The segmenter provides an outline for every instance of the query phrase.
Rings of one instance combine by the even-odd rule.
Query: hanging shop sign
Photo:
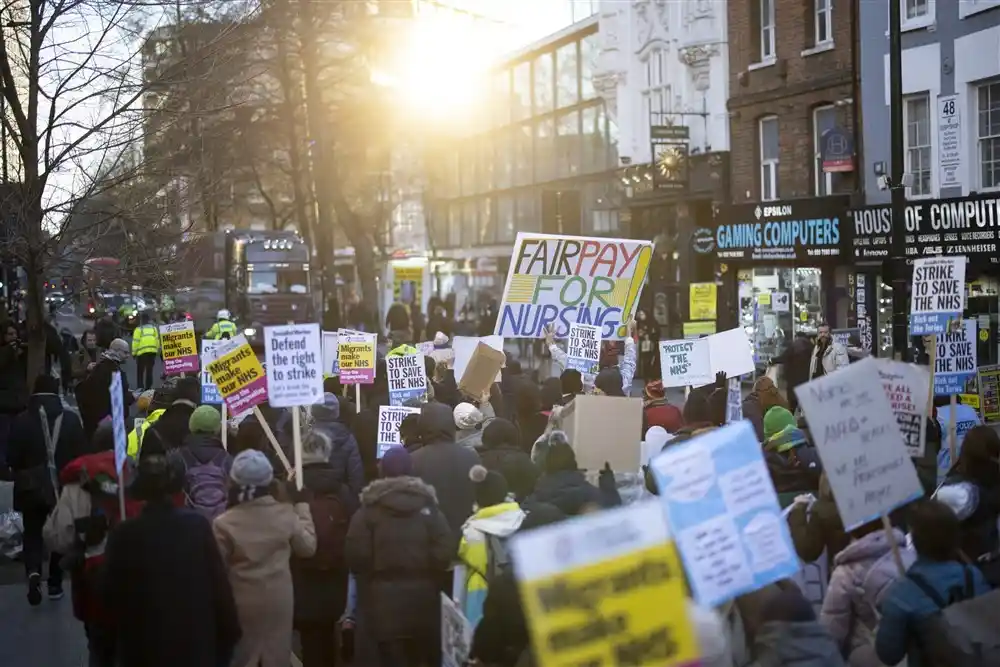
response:
[[[812,262],[839,258],[849,245],[844,222],[849,203],[849,196],[832,196],[792,200],[733,205],[723,212],[716,229],[716,255],[721,260],[752,260]]]
[[[840,127],[834,127],[823,132],[821,136],[821,152],[822,168],[824,172],[850,172],[854,170],[854,145],[853,136],[850,131]]]
[[[922,200],[908,203],[904,210],[904,254],[909,259],[939,255],[967,255],[972,261],[1000,263],[1000,197],[980,194],[948,199]],[[848,218],[853,234],[853,254],[856,259],[875,259],[889,257],[891,248],[893,224],[891,206],[887,204],[858,208],[848,211]]]

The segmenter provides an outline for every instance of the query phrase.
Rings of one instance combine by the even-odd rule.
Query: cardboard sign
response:
[[[695,600],[705,606],[715,606],[793,574],[799,569],[799,564],[780,505],[750,421],[740,421],[669,448],[653,459],[650,466],[656,478],[660,492],[659,500],[664,506],[682,557]]]
[[[934,380],[934,395],[948,395],[961,393],[964,389],[966,382],[976,375],[978,362],[976,337],[977,331],[977,321],[973,319],[966,319],[959,330],[937,334]]]
[[[566,368],[576,370],[583,374],[595,375],[598,370],[600,358],[601,340],[600,327],[585,324],[573,323],[570,327],[567,343],[567,359]]]
[[[323,331],[322,335],[323,369],[325,377],[331,377],[339,375],[338,338],[338,332]]]
[[[467,663],[468,656],[471,649],[473,634],[473,628],[458,606],[448,595],[441,593],[441,634],[443,667],[464,667]]]
[[[977,371],[978,393],[980,401],[980,413],[984,422],[988,424],[1000,422],[1000,365],[980,366]]]
[[[937,464],[937,479],[938,485],[944,481],[952,466],[951,453],[948,441],[952,421],[955,420],[956,439],[956,457],[960,456],[965,437],[968,431],[981,423],[978,413],[972,408],[965,405],[957,404],[953,415],[950,404],[937,408],[937,417],[940,425],[943,438],[942,446],[938,453]]]
[[[714,283],[693,283],[689,285],[689,320],[715,320],[717,316],[717,285]]]
[[[114,371],[109,386],[109,394],[114,442],[115,465],[118,475],[121,476],[124,464],[127,457],[127,439],[124,420],[124,414],[123,391],[120,371]]]
[[[201,403],[215,405],[223,403],[223,399],[217,385],[212,381],[212,377],[208,370],[208,364],[216,359],[218,349],[228,341],[224,340],[208,339],[201,340]]]
[[[637,471],[641,463],[642,421],[643,399],[592,395],[581,395],[574,398],[562,411],[560,425],[565,432],[575,452],[580,469],[600,471],[607,461],[615,471]]]
[[[269,403],[275,407],[288,407],[312,405],[323,401],[322,349],[320,328],[317,323],[274,326],[264,328],[268,394]]]
[[[570,325],[575,322],[600,326],[603,339],[622,340],[626,335],[625,321],[634,315],[652,256],[653,244],[648,241],[524,233],[520,232],[516,239],[494,334],[508,338],[542,338],[548,325],[554,325],[556,338],[567,338]]]
[[[702,386],[715,380],[712,371],[710,355],[710,338],[694,340],[660,341],[659,346],[663,387]]]
[[[699,663],[700,651],[693,625],[687,614],[686,589],[675,547],[663,519],[662,511],[652,500],[580,517],[530,531],[515,533],[509,542],[536,663],[548,667],[580,667],[586,665],[630,665],[634,667],[693,667]]]
[[[379,422],[377,440],[377,458],[381,459],[384,454],[390,447],[402,445],[399,435],[399,425],[408,414],[420,414],[420,409],[400,406],[379,406]]]
[[[915,458],[924,456],[926,444],[926,429],[925,425],[930,378],[928,368],[889,359],[877,359],[878,370],[886,396],[894,413],[910,457]]]
[[[425,358],[423,354],[400,356],[388,356],[386,359],[390,404],[394,406],[402,405],[411,400],[423,400],[427,394],[427,383]]]
[[[197,372],[199,368],[199,357],[193,322],[187,321],[161,325],[159,329],[164,370],[165,375]]]
[[[467,366],[458,383],[458,388],[468,396],[477,398],[485,394],[493,383],[500,377],[500,369],[505,365],[506,357],[504,353],[496,350],[483,343],[479,342]]]
[[[910,334],[916,336],[945,333],[948,329],[948,322],[962,318],[964,307],[964,300],[966,265],[966,256],[940,256],[915,259],[913,265],[910,318],[909,319]]]
[[[267,378],[257,357],[243,335],[239,335],[231,339],[224,341],[215,351],[216,358],[207,365],[213,382],[217,385],[230,413],[238,414],[267,401]]]
[[[466,369],[479,342],[481,342],[498,351],[504,352],[504,337],[492,335],[481,337],[471,337],[455,336],[453,340],[453,348],[452,352],[454,376],[459,380],[465,373]],[[437,354],[448,351],[440,350],[435,350],[434,356],[440,363],[441,359],[448,359],[448,354]],[[501,382],[501,375],[498,371],[493,381]]]
[[[883,390],[875,358],[866,358],[845,368],[798,387],[794,390],[810,426],[810,430],[835,497],[837,507],[846,530],[852,530],[920,497],[923,491],[888,398]]]
[[[377,340],[377,334],[369,334],[340,331],[338,338],[338,354],[341,384],[373,384],[375,380],[375,364]]]

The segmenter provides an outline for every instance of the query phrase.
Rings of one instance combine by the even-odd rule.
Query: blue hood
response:
[[[339,421],[340,415],[340,402],[334,394],[328,392],[324,394],[322,403],[311,406],[310,413],[314,420],[325,423]]]

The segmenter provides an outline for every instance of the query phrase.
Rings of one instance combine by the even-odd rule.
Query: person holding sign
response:
[[[599,362],[599,373],[612,369],[620,373],[621,384],[619,393],[617,388],[611,389],[602,389],[602,394],[631,396],[632,383],[635,376],[637,359],[637,348],[634,337],[636,321],[630,318],[626,323],[625,352],[620,365],[617,364],[617,354],[613,358],[602,353]],[[563,369],[567,368],[568,354],[555,343],[554,330],[551,326],[545,330],[544,338],[552,357],[553,362]],[[592,392],[596,384],[597,374],[582,373],[586,392]]]

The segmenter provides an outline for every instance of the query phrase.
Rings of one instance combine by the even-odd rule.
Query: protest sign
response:
[[[966,381],[974,377],[977,369],[977,321],[973,319],[965,319],[958,330],[941,333],[936,336],[936,354],[934,360],[934,395],[948,395],[961,393],[965,387]]]
[[[600,358],[601,338],[600,327],[585,324],[573,323],[570,327],[567,343],[567,361],[566,368],[576,370],[583,374],[595,375],[598,371]]]
[[[267,370],[268,400],[273,407],[288,407],[310,405],[323,402],[322,348],[319,324],[295,324],[265,327],[264,332]]]
[[[910,457],[915,458],[924,456],[926,441],[926,430],[925,425],[930,378],[928,368],[889,359],[877,359],[878,370],[886,396],[894,413]]]
[[[465,667],[471,647],[473,633],[473,629],[456,603],[448,595],[441,593],[441,632],[443,667]]]
[[[522,233],[516,239],[494,334],[508,338],[541,338],[550,324],[555,326],[555,337],[565,339],[573,322],[600,326],[602,339],[621,340],[626,337],[625,322],[634,315],[652,255],[653,244],[648,241]]]
[[[978,395],[980,402],[980,413],[984,423],[990,424],[1000,422],[1000,365],[980,366],[977,372]]]
[[[377,441],[377,458],[381,458],[390,447],[402,445],[398,432],[400,424],[407,415],[420,413],[420,408],[415,408],[399,406],[379,406],[379,423]]]
[[[613,470],[622,471],[638,470],[641,462],[641,450],[643,415],[643,399],[602,395],[578,395],[563,408],[559,421],[560,428],[564,430],[575,453],[577,464],[581,470],[600,471],[607,462]]]
[[[740,378],[729,378],[727,381],[727,423],[743,420],[742,403],[742,395]]]
[[[692,283],[689,287],[689,320],[715,320],[717,316],[717,285],[714,283]]]
[[[112,375],[109,387],[109,394],[114,444],[115,463],[117,472],[121,475],[124,463],[127,456],[127,439],[125,427],[125,415],[123,399],[123,390],[120,371],[115,371]]]
[[[943,438],[942,446],[938,453],[937,462],[937,483],[943,482],[952,466],[951,449],[948,440],[953,421],[955,428],[955,450],[956,458],[960,455],[964,439],[969,430],[981,424],[980,417],[974,408],[960,404],[956,404],[953,414],[951,405],[937,407],[937,415]]]
[[[664,387],[702,386],[713,381],[715,376],[712,372],[710,353],[710,338],[690,340],[660,341],[659,347],[662,381]]]
[[[947,332],[949,321],[960,319],[964,308],[964,299],[966,264],[966,256],[938,256],[915,259],[913,265],[911,304],[909,323],[910,334],[914,336],[940,334]]]
[[[720,372],[726,373],[727,377],[738,377],[755,372],[756,368],[753,353],[753,347],[743,328],[738,327],[726,331],[717,333],[708,337],[710,348],[711,369],[713,376]]]
[[[682,556],[695,599],[704,606],[714,606],[788,576],[800,568],[781,509],[751,423],[743,420],[669,448],[652,460],[651,465],[669,521]]]
[[[430,356],[435,350],[435,346],[433,341],[424,341],[416,344],[418,351],[422,354],[426,356]]]
[[[511,536],[510,546],[536,663],[548,667],[579,667],[585,665],[629,665],[633,667],[692,667],[699,663],[699,646],[693,625],[687,614],[686,591],[675,546],[671,541],[661,510],[653,500],[588,515]]]
[[[399,406],[411,400],[423,400],[427,393],[427,383],[425,357],[421,353],[402,356],[394,355],[386,358],[387,376],[389,391],[390,405]]]
[[[239,335],[231,339],[224,341],[215,351],[216,358],[207,365],[213,383],[217,385],[231,414],[237,414],[254,407],[267,400],[267,380],[260,362],[243,335]]]
[[[331,377],[339,375],[338,350],[338,332],[326,331],[322,331],[323,361],[323,369],[325,377]]]
[[[212,377],[208,370],[208,364],[216,359],[218,349],[226,343],[227,340],[203,339],[201,343],[201,403],[206,404],[221,404],[223,400],[217,385],[212,381]]]
[[[875,358],[866,358],[845,368],[796,388],[795,393],[809,423],[811,433],[830,483],[839,513],[847,531],[874,520],[921,496],[923,491],[890,403],[882,387]]]
[[[837,329],[831,330],[831,337],[834,343],[842,346],[846,348],[850,346],[852,337],[859,341],[860,341],[860,328],[856,327],[851,328]]]
[[[168,375],[197,372],[199,368],[199,357],[193,322],[187,321],[162,325],[159,327],[164,373]]]
[[[490,335],[491,336],[475,337],[455,336],[453,340],[453,368],[456,381],[461,380],[477,346],[481,342],[502,353],[504,352],[504,338],[500,336]],[[495,376],[495,382],[501,382],[501,374],[499,371]]]
[[[375,379],[375,363],[377,339],[377,335],[357,332],[348,333],[341,330],[338,337],[338,354],[341,384],[373,384]]]

